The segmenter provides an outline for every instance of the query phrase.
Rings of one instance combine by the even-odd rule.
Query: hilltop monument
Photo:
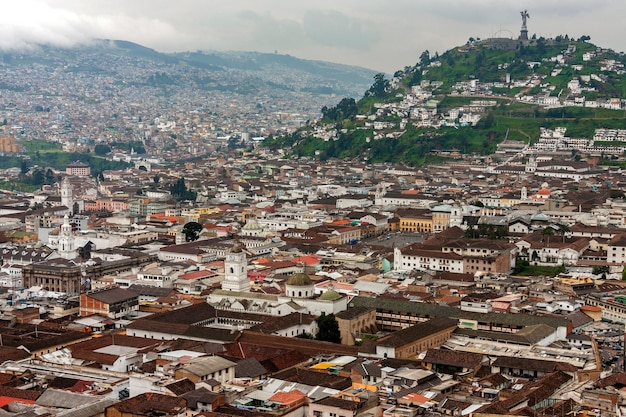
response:
[[[528,10],[524,10],[520,12],[522,19],[522,25],[520,33],[519,40],[524,41],[528,41],[528,40],[527,19],[531,17],[530,16],[527,11]]]

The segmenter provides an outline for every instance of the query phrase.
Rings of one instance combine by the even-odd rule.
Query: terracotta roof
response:
[[[9,397],[23,399],[21,400],[35,401],[39,398],[42,392],[33,390],[29,390],[14,388],[12,387],[0,386],[0,397]]]
[[[137,294],[135,292],[125,289],[117,287],[109,288],[102,290],[85,294],[88,297],[99,301],[103,303],[109,304],[113,304],[137,298]]]
[[[531,345],[535,344],[549,336],[555,333],[555,329],[552,327],[545,324],[528,325],[514,333],[484,330],[458,329],[454,333],[480,339],[491,340]]]
[[[532,359],[530,358],[516,357],[498,356],[491,366],[519,369],[522,369],[547,373],[553,372],[557,370],[561,370],[569,372],[574,372],[578,370],[575,366],[564,363],[554,362],[555,361]]]
[[[403,312],[413,314],[422,317],[442,317],[459,318],[471,320],[477,320],[505,326],[526,326],[543,323],[555,328],[560,327],[567,327],[571,322],[563,318],[545,317],[523,314],[491,313],[476,313],[465,311],[450,307],[423,303],[416,303],[402,299],[393,299],[382,297],[373,298],[356,296],[351,301],[349,306],[363,306],[391,312]]]
[[[196,389],[185,393],[179,396],[186,400],[189,408],[196,409],[198,408],[198,403],[211,404],[215,402],[219,397],[223,397],[223,394],[219,393],[213,392],[203,387]]]
[[[622,247],[626,246],[626,234],[622,233],[618,233],[609,241],[609,245],[612,246]]]
[[[35,401],[16,397],[13,397],[2,395],[0,397],[0,408],[2,408],[13,403],[34,404],[35,404]]]
[[[0,327],[0,332],[2,336],[3,345],[14,347],[23,346],[31,352],[33,352],[60,345],[66,345],[79,340],[89,338],[88,334],[82,332],[50,329],[48,327],[45,332],[37,332],[37,326],[31,325],[21,325],[11,328],[4,328]],[[43,327],[39,325],[39,330]]]
[[[74,392],[82,392],[86,391],[90,389],[89,387],[93,384],[93,381],[82,380],[74,379],[75,378],[59,377],[58,376],[48,383],[48,388],[62,389]],[[88,389],[82,389],[86,387]]]
[[[306,397],[306,394],[296,389],[286,392],[278,392],[269,398],[268,400],[271,401],[283,404],[290,404],[300,400]]]
[[[260,324],[251,328],[252,331],[256,331],[262,333],[272,334],[284,329],[294,326],[306,324],[309,325],[316,320],[315,316],[309,314],[305,314],[297,312],[293,312],[285,316],[269,316]]]
[[[359,406],[359,401],[354,401],[333,397],[327,397],[315,402],[329,407],[339,408],[345,410],[357,410]]]
[[[132,414],[142,416],[154,416],[157,412],[169,414],[177,415],[186,409],[186,401],[185,399],[158,393],[148,392],[119,402],[110,407],[117,410],[122,413]]]
[[[135,323],[142,321],[149,321],[153,323],[167,323],[185,325],[196,323],[211,317],[215,317],[216,313],[215,308],[206,303],[198,303],[187,307],[171,311],[156,314],[145,319],[141,319],[129,325],[130,328]]]
[[[15,361],[27,358],[30,356],[25,350],[10,346],[0,346],[0,363],[8,361]]]
[[[433,334],[449,329],[456,329],[458,322],[457,320],[445,317],[437,317],[424,322],[422,322],[401,330],[397,331],[378,340],[378,344],[381,346],[392,347],[400,347],[424,338],[428,337]]]
[[[626,373],[623,372],[615,374],[612,374],[604,378],[597,380],[593,385],[598,388],[604,388],[608,386],[615,386],[621,388],[626,386]]]
[[[176,396],[180,396],[185,393],[195,390],[195,383],[186,378],[184,378],[164,386]]]
[[[326,353],[331,354],[357,355],[359,351],[359,347],[338,344],[320,341],[295,338],[291,338],[265,334],[244,330],[241,335],[237,338],[237,342],[264,345],[262,346],[276,347],[297,350],[305,354],[313,356]]]
[[[185,280],[190,280],[206,278],[217,275],[214,271],[206,270],[202,270],[198,271],[193,271],[179,276],[178,279]]]
[[[318,385],[323,387],[341,390],[350,388],[352,386],[352,382],[350,378],[312,370],[300,368],[290,368],[277,373],[273,375],[274,378],[284,380],[290,382],[294,382],[314,386]]]
[[[136,348],[138,353],[142,353],[147,352],[159,346],[162,342],[151,339],[115,334],[116,335],[108,335],[73,344],[68,347],[74,358],[81,359],[88,361],[93,361],[99,364],[113,365],[118,358],[124,354],[122,353],[118,354],[97,352],[97,350],[110,346],[119,346]]]
[[[499,386],[505,384],[507,384],[511,381],[500,373],[493,373],[483,378],[479,381],[481,385],[485,386],[486,387],[492,387]]]
[[[483,359],[483,355],[476,353],[447,350],[437,349],[428,349],[422,362],[464,368],[471,368],[469,369],[478,368],[481,364]]]

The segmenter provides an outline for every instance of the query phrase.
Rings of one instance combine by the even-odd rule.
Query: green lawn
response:
[[[45,140],[37,139],[32,140],[28,140],[21,143],[24,147],[27,153],[31,153],[40,152],[40,153],[47,152],[56,152],[61,150],[62,148],[59,143],[51,142]]]
[[[529,265],[524,267],[519,271],[514,274],[520,276],[548,276],[553,277],[561,273],[565,272],[565,266],[543,266]]]

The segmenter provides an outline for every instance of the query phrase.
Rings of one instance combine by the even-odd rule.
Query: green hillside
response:
[[[344,99],[334,107],[321,109],[322,118],[289,135],[269,137],[264,143],[268,148],[289,149],[292,156],[315,156],[321,158],[358,158],[376,162],[399,162],[418,165],[441,160],[453,154],[488,154],[495,150],[497,144],[505,139],[533,141],[539,137],[540,128],[566,127],[569,137],[592,137],[596,128],[626,129],[626,114],[623,101],[626,97],[626,78],[624,74],[624,55],[590,44],[587,35],[575,40],[564,35],[553,39],[533,39],[524,43],[510,39],[472,40],[465,45],[450,50],[439,56],[422,53],[417,64],[397,71],[390,80],[382,74],[377,74],[371,87],[360,100]]]

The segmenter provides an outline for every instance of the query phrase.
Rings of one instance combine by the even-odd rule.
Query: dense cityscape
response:
[[[437,89],[446,83],[435,79],[441,61],[434,57],[398,73],[382,89],[393,94],[393,103],[372,103],[372,112],[328,124],[337,95],[317,91],[324,82],[275,67],[270,73],[276,85],[293,75],[294,89],[274,88],[247,73],[142,61],[117,53],[99,61],[94,51],[69,61],[57,50],[42,53],[49,64],[31,63],[32,55],[6,54],[0,64],[0,155],[0,372],[0,417],[189,416],[287,417],[544,416],[621,416],[626,410],[625,326],[626,322],[626,174],[623,168],[626,130],[610,125],[620,118],[600,118],[592,136],[581,137],[575,123],[542,126],[535,137],[507,136],[488,154],[458,148],[430,149],[439,162],[421,166],[329,156],[327,147],[311,156],[295,155],[289,147],[278,148],[268,137],[313,135],[328,146],[351,129],[371,132],[366,143],[397,140],[408,129],[470,128],[485,120],[503,97],[502,89],[515,91],[515,101],[547,110],[576,107],[624,112],[624,99],[602,85],[624,73],[622,62],[604,56],[614,52],[592,46],[585,52],[591,73],[565,79],[566,91],[552,88],[548,80],[572,69],[574,46],[531,66],[549,68],[547,76],[450,83],[450,96],[466,98],[469,103],[439,112]],[[468,41],[461,53],[483,48],[514,48],[530,44],[524,11],[519,39]],[[417,71],[420,78],[401,95],[396,89]]]

